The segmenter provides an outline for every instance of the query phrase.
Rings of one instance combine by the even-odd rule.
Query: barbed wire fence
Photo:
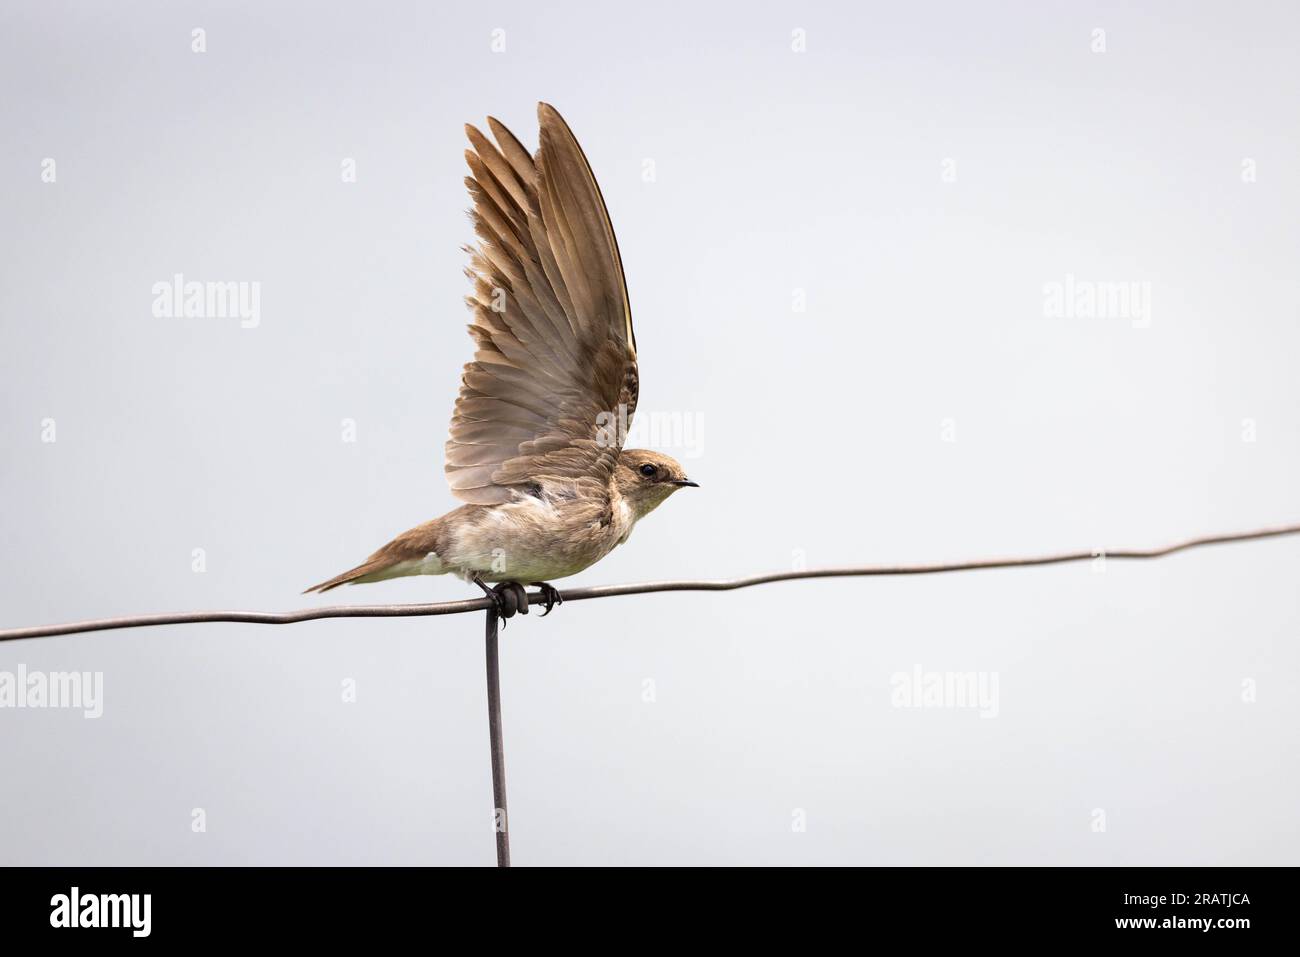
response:
[[[486,673],[497,864],[501,867],[510,867],[509,835],[499,679],[499,614],[493,600],[486,597],[451,602],[412,604],[341,605],[287,612],[227,611],[169,613],[118,617],[0,630],[0,642],[67,636],[133,628],[202,623],[232,623],[282,625],[331,618],[374,618],[438,616],[486,611]],[[777,572],[727,579],[699,580],[675,580],[577,588],[561,592],[565,604],[592,599],[666,592],[711,592],[728,591],[785,581],[826,578],[905,576],[1042,566],[1097,560],[1149,560],[1204,546],[1240,543],[1300,534],[1300,523],[1248,531],[1198,537],[1151,549],[1084,550],[1025,557],[884,566],[847,566]],[[545,598],[540,591],[528,594],[529,605],[544,604]]]

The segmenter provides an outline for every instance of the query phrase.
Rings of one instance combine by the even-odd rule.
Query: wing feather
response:
[[[546,104],[539,104],[540,146],[535,159],[497,119],[487,119],[495,143],[472,125],[465,128],[472,149],[466,152],[472,221],[479,243],[469,259],[474,291],[466,300],[474,319],[469,329],[476,346],[475,359],[465,366],[446,451],[446,470],[453,493],[466,502],[488,504],[510,501],[531,486],[559,481],[583,494],[604,495],[619,454],[622,433],[611,434],[602,413],[617,416],[622,404],[630,421],[638,393],[635,341],[621,260],[607,210],[583,152],[559,113]]]

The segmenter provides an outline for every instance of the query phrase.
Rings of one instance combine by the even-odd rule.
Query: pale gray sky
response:
[[[150,611],[471,597],[452,579],[409,579],[303,599],[300,589],[354,564],[395,533],[453,507],[440,458],[461,364],[467,360],[463,124],[493,112],[533,147],[537,99],[556,104],[585,147],[607,199],[624,255],[642,364],[642,416],[701,483],[648,518],[625,547],[568,584],[727,576],[806,564],[921,561],[1140,544],[1300,519],[1300,282],[1300,61],[1293,3],[1068,4],[655,3],[616,14],[605,4],[416,4],[7,2],[0,12],[0,401],[1,627]],[[1184,554],[1158,563],[1087,565],[930,578],[781,584],[728,595],[665,595],[587,602],[511,623],[502,641],[506,749],[516,864],[1296,864],[1300,748],[1299,542],[1284,540]],[[328,622],[279,629],[214,624],[0,645],[0,670],[103,672],[103,712],[0,709],[0,864],[491,864],[493,857],[480,618]],[[258,320],[155,316],[155,283],[185,280],[260,284]],[[997,676],[996,717],[965,708],[895,708],[899,680],[916,670]],[[1133,292],[1122,315],[1086,314],[1102,283]]]

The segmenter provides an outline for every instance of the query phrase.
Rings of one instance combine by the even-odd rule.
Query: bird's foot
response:
[[[553,608],[563,603],[563,598],[559,591],[553,586],[545,582],[532,582],[531,584],[540,589],[545,605],[545,610],[541,617],[544,617],[550,613]]]
[[[526,590],[519,582],[502,582],[493,587],[489,586],[481,580],[476,578],[474,582],[483,590],[485,594],[493,603],[498,614],[504,621],[512,617],[517,613],[528,614],[528,600]]]

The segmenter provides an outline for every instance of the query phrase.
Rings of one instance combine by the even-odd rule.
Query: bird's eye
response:
[[[657,472],[657,466],[653,464],[646,464],[641,466],[639,471],[644,476],[649,477],[654,476]]]

